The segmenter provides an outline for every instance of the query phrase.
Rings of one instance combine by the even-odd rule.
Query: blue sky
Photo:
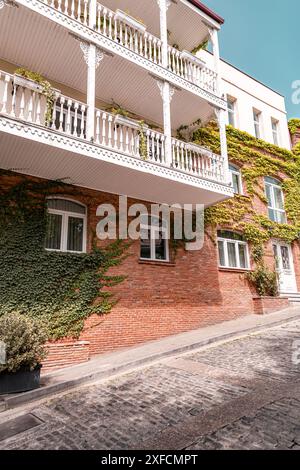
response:
[[[271,87],[285,96],[287,109],[289,117],[300,117],[300,105],[292,104],[292,90],[291,85],[293,81],[300,80],[300,29],[299,25],[300,9],[300,0],[202,0],[206,5],[221,15],[225,20],[220,36],[220,42],[221,54],[224,59]]]

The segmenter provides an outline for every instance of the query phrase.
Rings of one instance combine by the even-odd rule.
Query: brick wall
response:
[[[187,252],[181,249],[171,264],[139,262],[139,241],[132,243],[128,252],[129,256],[120,266],[111,268],[109,274],[127,275],[126,281],[112,288],[119,301],[108,315],[101,317],[94,315],[87,320],[79,341],[89,342],[89,348],[85,342],[81,346],[68,343],[51,346],[51,352],[48,358],[47,368],[53,369],[54,365],[65,366],[70,356],[70,363],[86,361],[90,354],[97,354],[107,351],[129,346],[170,335],[254,313],[253,292],[245,278],[244,272],[218,268],[217,248],[209,233],[205,239],[205,245],[201,252]],[[110,194],[84,189],[69,187],[74,193],[73,197],[88,207],[88,247],[91,245],[91,230],[95,230],[98,220],[96,213],[97,206],[104,202],[117,204],[118,197]],[[299,246],[294,244],[295,267],[298,283],[300,279]],[[2,178],[1,187],[17,183],[18,175]],[[266,253],[266,260],[270,267],[274,267],[271,242]],[[258,199],[253,202],[258,212],[266,213],[265,205]],[[64,196],[63,189],[58,192]]]

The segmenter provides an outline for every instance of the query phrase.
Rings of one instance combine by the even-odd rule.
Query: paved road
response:
[[[152,366],[106,382],[81,388],[62,396],[56,397],[30,411],[41,420],[42,424],[32,429],[0,442],[0,449],[215,449],[300,449],[300,366],[292,360],[294,341],[300,340],[300,319],[265,331],[200,350],[191,354],[173,358]]]

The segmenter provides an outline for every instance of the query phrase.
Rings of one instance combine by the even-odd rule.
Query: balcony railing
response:
[[[165,135],[152,129],[140,122],[120,115],[115,115],[102,109],[95,109],[95,127],[93,144],[136,158],[151,162],[202,178],[212,180],[220,183],[224,183],[224,162],[223,158],[200,146],[172,138],[172,151],[171,162],[166,159],[166,139]],[[17,120],[51,129],[62,134],[88,142],[86,138],[86,124],[87,108],[86,104],[55,91],[55,99],[49,122],[46,122],[48,115],[46,99],[43,93],[42,86],[31,80],[0,71],[0,114],[4,115]]]
[[[119,10],[115,12],[97,2],[96,11],[96,22],[95,29],[98,33],[123,46],[131,51],[155,64],[162,66],[162,43],[160,39],[146,31],[146,25]],[[168,69],[178,76],[214,94],[217,94],[217,73],[209,68],[195,56],[186,51],[180,51],[170,46],[168,48]],[[89,9],[89,0],[41,0],[53,8],[88,27]]]

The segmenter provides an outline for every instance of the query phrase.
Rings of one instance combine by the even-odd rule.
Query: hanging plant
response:
[[[143,160],[147,160],[148,158],[148,153],[147,142],[145,134],[145,130],[144,127],[145,123],[142,119],[140,122],[139,120],[139,130],[138,130],[140,146],[140,153],[141,157]]]
[[[53,109],[55,98],[55,94],[51,84],[38,73],[30,71],[24,68],[19,68],[15,70],[15,74],[37,83],[42,86],[42,94],[45,96],[46,100],[45,126],[49,126],[52,119]]]

